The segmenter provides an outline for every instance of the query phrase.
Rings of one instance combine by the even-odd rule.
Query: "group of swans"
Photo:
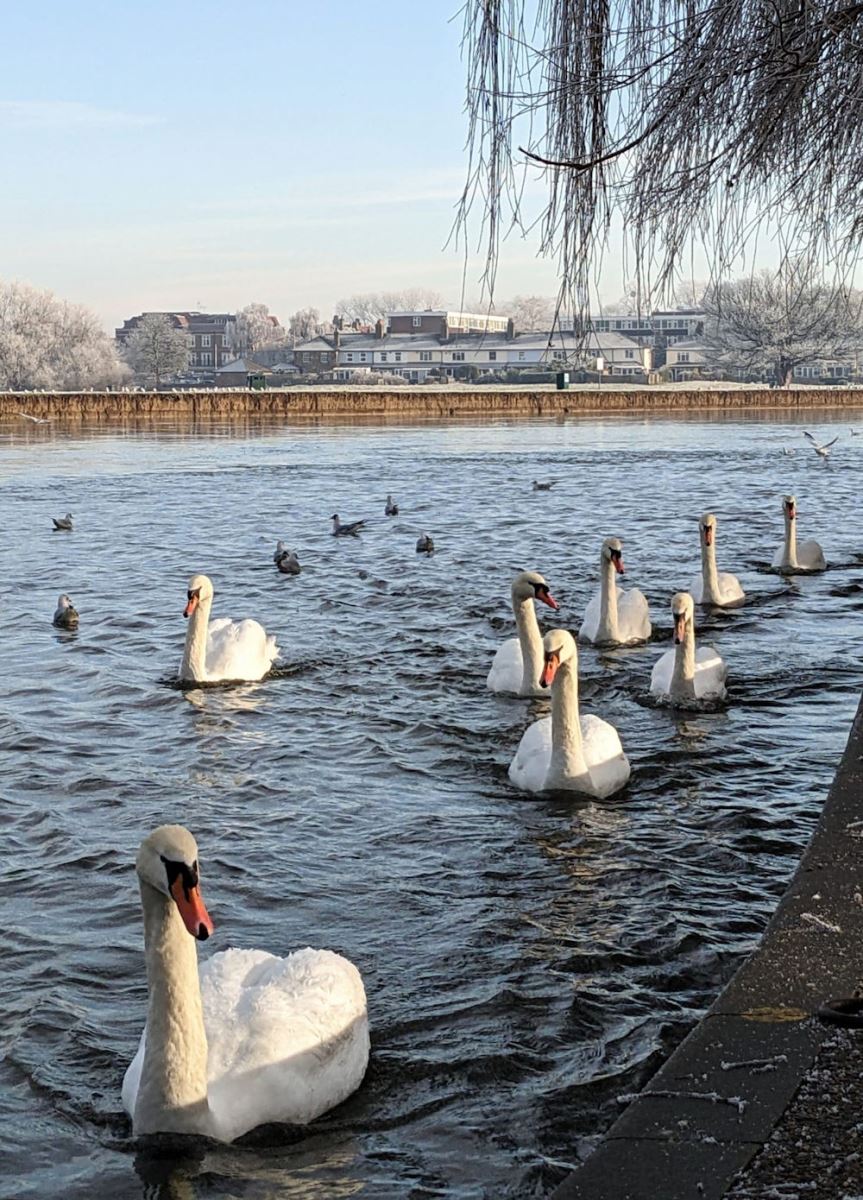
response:
[[[208,939],[214,928],[201,896],[197,844],[187,829],[167,824],[156,829],[141,845],[136,862],[143,912],[148,995],[147,1019],[138,1050],[125,1075],[122,1088],[123,1105],[131,1117],[135,1136],[159,1133],[198,1134],[228,1143],[259,1125],[275,1122],[303,1125],[346,1099],[361,1083],[369,1058],[369,1032],[365,991],[360,974],[350,961],[331,951],[305,948],[281,959],[261,950],[227,949],[198,964],[195,941]]]

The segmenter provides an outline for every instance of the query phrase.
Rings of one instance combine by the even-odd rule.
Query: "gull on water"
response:
[[[67,531],[71,531],[73,528],[73,519],[71,513],[67,513],[65,517],[59,518],[52,517],[54,527],[54,531],[60,530]]]
[[[332,532],[333,536],[342,536],[357,535],[365,524],[364,518],[347,524],[342,524],[338,514],[334,513],[331,518],[333,522],[333,527]]]
[[[803,435],[810,441],[814,450],[823,460],[829,457],[831,448],[838,440],[838,436],[833,438],[830,442],[819,444],[813,436],[808,431],[803,431]]]
[[[40,424],[43,423],[49,423],[54,418],[42,418],[22,411],[18,411],[17,415],[34,423]]]
[[[71,598],[66,594],[61,594],[58,598],[57,606],[53,618],[53,624],[58,627],[68,629],[77,629],[79,622],[79,614],[75,608]]]
[[[555,479],[544,481],[535,480],[532,481],[532,490],[537,491],[550,491],[556,484],[559,480]]]
[[[399,514],[399,508],[398,503],[394,501],[391,494],[388,494],[386,498],[385,511],[385,516],[394,516]]]
[[[284,549],[279,557],[276,561],[276,565],[279,572],[285,574],[296,575],[301,572],[301,567],[295,552]]]
[[[434,544],[432,539],[427,533],[423,533],[417,541],[416,546],[416,551],[419,553],[424,553],[431,554],[434,550]]]

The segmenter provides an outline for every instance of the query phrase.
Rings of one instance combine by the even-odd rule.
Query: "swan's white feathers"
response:
[[[519,637],[507,639],[498,649],[488,673],[486,682],[489,689],[498,693],[519,694],[523,679],[524,663]],[[537,692],[541,691],[537,685]]]
[[[696,700],[725,699],[727,694],[725,683],[727,675],[727,665],[718,653],[710,646],[702,645],[695,649],[695,670],[693,682]],[[650,692],[657,696],[669,696],[675,661],[675,649],[670,649],[664,653],[654,665],[651,675]]]
[[[624,591],[615,583],[618,607],[619,644],[626,644],[649,640],[651,633],[651,624],[647,599],[639,588],[634,588]],[[579,639],[594,642],[598,639],[601,617],[601,588],[593,596],[586,606],[584,618],[578,632]]]
[[[206,655],[206,673],[208,681],[231,680],[256,680],[262,678],[270,669],[279,652],[274,637],[268,635],[260,623],[252,619],[246,619],[236,622],[228,618],[218,618],[209,622]]]
[[[593,714],[579,714],[583,746],[583,752],[589,774],[570,781],[569,788],[603,799],[620,790],[628,780],[631,770],[616,729],[612,725]],[[540,792],[545,790],[552,753],[552,717],[545,717],[533,723],[524,733],[508,772],[510,780],[523,791]]]
[[[821,571],[826,570],[826,560],[822,549],[819,543],[812,538],[797,545],[796,550],[798,569],[804,571]],[[771,563],[774,568],[781,568],[785,549],[784,543],[780,543]]]
[[[719,592],[719,603],[723,606],[734,604],[745,599],[745,593],[736,576],[727,572],[718,572],[717,576]],[[693,577],[689,590],[696,604],[701,604],[703,596],[703,578],[701,572]]]
[[[198,964],[208,1049],[208,1097],[213,1125],[211,1135],[228,1142],[265,1123],[306,1124],[346,1098],[360,1085],[368,1063],[369,1039],[365,992],[359,972],[347,959],[330,951],[306,948],[281,959],[261,950],[229,949]],[[137,1053],[126,1074],[123,1086],[123,1105],[133,1114],[144,1054],[146,1028]]]

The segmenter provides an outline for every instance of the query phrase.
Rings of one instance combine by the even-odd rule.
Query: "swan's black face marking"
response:
[[[168,882],[169,890],[171,890],[178,878],[182,879],[183,890],[187,900],[190,900],[191,891],[198,887],[199,880],[197,860],[190,866],[184,862],[179,862],[167,859],[164,855],[159,855],[165,866]]]
[[[532,585],[533,586],[536,597],[541,598],[548,597],[550,590],[547,584],[542,584],[534,581]]]
[[[194,598],[200,600],[201,591],[200,587],[196,589],[187,591],[187,596],[188,600],[192,600]]]

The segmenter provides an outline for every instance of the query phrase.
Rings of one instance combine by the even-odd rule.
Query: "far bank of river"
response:
[[[444,419],[456,417],[512,417],[563,416],[602,412],[674,415],[692,412],[723,412],[738,415],[749,412],[863,409],[863,388],[799,387],[788,389],[722,385],[639,387],[607,383],[600,386],[591,384],[559,391],[544,385],[513,387],[502,385],[478,388],[467,386],[285,388],[259,391],[246,389],[151,392],[139,391],[58,393],[0,393],[0,419],[20,419],[23,412],[37,418],[85,422],[129,418],[223,418],[260,416],[335,419],[379,418]]]

